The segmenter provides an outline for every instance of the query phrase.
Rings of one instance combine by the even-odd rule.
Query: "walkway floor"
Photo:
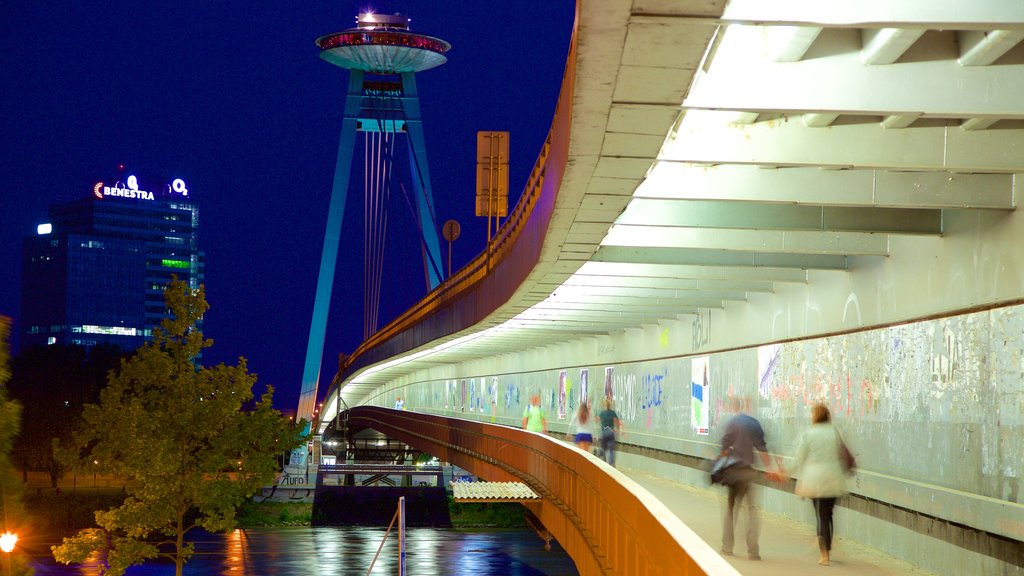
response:
[[[833,546],[831,566],[818,566],[818,550],[813,527],[770,513],[762,512],[761,534],[759,538],[761,561],[748,561],[743,536],[743,519],[737,529],[735,556],[725,557],[741,574],[752,576],[793,576],[797,574],[877,576],[903,575],[932,576],[931,572],[924,570],[876,549],[865,546],[839,535]],[[703,489],[675,482],[634,469],[620,468],[623,472],[659,499],[696,533],[716,550],[720,549],[722,513],[725,502],[725,490],[712,488]]]

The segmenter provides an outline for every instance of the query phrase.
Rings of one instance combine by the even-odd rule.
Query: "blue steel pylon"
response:
[[[314,412],[338,249],[355,145],[356,133],[361,130],[403,133],[407,135],[416,208],[422,244],[428,263],[426,267],[429,288],[433,289],[441,282],[440,247],[432,202],[432,192],[415,73],[444,64],[450,45],[442,40],[409,32],[408,19],[400,16],[361,14],[357,19],[357,27],[317,39],[321,58],[350,72],[326,229],[296,418],[311,420]],[[400,102],[400,106],[381,118],[381,100]],[[369,80],[367,74],[382,78]]]

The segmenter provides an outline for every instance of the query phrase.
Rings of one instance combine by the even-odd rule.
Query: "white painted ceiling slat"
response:
[[[862,43],[861,60],[865,65],[883,65],[895,63],[913,43],[917,41],[924,33],[924,29],[888,28],[868,28],[861,30]]]
[[[813,254],[832,254],[887,255],[889,250],[888,235],[883,233],[783,230],[718,229],[660,226],[640,226],[615,224],[611,227],[601,246],[687,248],[750,252],[761,252]]]
[[[767,281],[739,280],[705,280],[694,278],[681,278],[657,276],[610,276],[577,274],[565,282],[566,286],[616,287],[620,288],[641,287],[650,287],[675,290],[718,290],[751,292],[771,292],[774,288],[773,282]]]
[[[838,118],[839,114],[837,113],[807,113],[802,115],[801,119],[805,126],[810,127],[826,127],[832,124]]]
[[[710,266],[695,266],[679,264],[654,264],[619,262],[589,261],[579,268],[579,276],[612,277],[650,277],[710,280],[801,283],[807,283],[806,271],[789,268]]]
[[[816,167],[790,167],[774,170],[762,170],[753,165],[731,164],[709,166],[683,162],[659,162],[636,191],[636,198],[650,198],[764,202],[826,206],[848,206],[906,208],[973,208],[1014,209],[1014,174],[965,174],[940,171],[928,172],[873,170],[822,170]]]
[[[899,129],[908,127],[921,117],[921,113],[916,113],[914,114],[909,114],[891,115],[884,118],[881,123],[881,127],[888,129]]]
[[[845,270],[848,266],[848,259],[845,255],[827,254],[802,254],[766,252],[762,253],[709,249],[619,246],[603,246],[592,256],[591,261],[606,262],[620,262],[658,264],[681,264],[715,266],[761,266],[787,268]]]
[[[902,209],[867,207],[836,207],[787,203],[647,198],[637,197],[615,221],[616,224],[644,226],[669,226],[715,228],[779,229],[798,230],[882,232],[921,234],[938,234],[942,232],[941,211],[932,209]]]
[[[725,7],[721,18],[728,21],[770,23],[800,23],[833,26],[878,27],[888,25],[906,27],[917,27],[924,26],[943,29],[971,29],[991,27],[993,23],[1007,23],[1009,28],[1024,29],[1024,3],[1004,0],[973,0],[969,2],[939,2],[932,0],[861,0],[857,2],[824,2],[820,0],[776,0],[768,3],[763,0],[730,0]]]
[[[926,126],[908,130],[886,130],[876,123],[834,126],[827,130],[809,130],[795,122],[764,122],[742,127],[726,126],[713,114],[690,111],[683,120],[675,138],[666,142],[658,159],[682,162],[708,164],[764,164],[772,166],[814,166],[830,168],[873,168],[918,171],[925,170],[974,173],[985,172],[1024,172],[1024,129],[965,131],[953,126]]]
[[[764,26],[770,57],[777,62],[796,62],[801,60],[820,33],[823,28],[808,26]]]
[[[543,308],[532,308],[516,317],[520,319],[541,320],[567,320],[571,319],[592,321],[597,320],[613,320],[633,322],[654,322],[663,317],[661,312],[636,312],[632,313],[621,311],[593,310],[589,308],[582,310]]]
[[[958,32],[958,41],[960,48],[959,63],[964,66],[986,66],[992,64],[1012,48],[1024,39],[1024,30],[966,30]]]
[[[654,286],[640,287],[592,286],[570,285],[566,284],[559,288],[552,296],[555,300],[570,299],[585,299],[598,296],[604,296],[630,298],[677,299],[698,298],[709,298],[717,300],[746,300],[746,293],[742,291],[731,291],[699,289],[694,288],[686,289],[663,288]]]
[[[959,127],[963,130],[983,130],[988,128],[1001,119],[995,118],[987,117],[989,118],[970,118],[963,121]]]
[[[758,48],[762,41],[757,26],[731,26],[726,29],[713,61],[698,73],[683,103],[684,108],[693,109],[739,111],[747,113],[820,114],[822,123],[828,114],[869,115],[882,116],[927,113],[927,117],[958,118],[985,116],[1021,118],[1024,114],[1017,95],[1024,92],[1024,76],[1017,66],[966,67],[957,63],[957,36],[953,32],[928,36],[927,54],[913,60],[886,66],[864,66],[859,57],[861,40],[857,30],[835,30],[821,35],[816,44],[822,51],[822,55],[792,63],[775,62]],[[964,86],[983,85],[984,90],[966,90]]]
[[[567,301],[562,300],[545,302],[531,308],[530,310],[552,310],[606,312],[610,313],[617,312],[622,312],[630,314],[649,313],[662,317],[666,314],[677,313],[681,310],[688,311],[695,311],[699,308],[695,306],[689,308],[675,304],[662,302],[652,306],[648,303],[639,300],[625,301],[618,299],[611,302]]]

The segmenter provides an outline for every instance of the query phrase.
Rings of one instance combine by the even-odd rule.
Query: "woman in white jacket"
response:
[[[833,533],[833,510],[837,498],[847,493],[847,481],[841,454],[841,445],[842,441],[838,432],[832,425],[828,408],[822,404],[816,404],[811,410],[812,424],[801,436],[796,452],[793,470],[798,476],[796,487],[796,494],[801,497],[812,499],[817,519],[817,533],[820,555],[819,564],[827,566],[830,562],[830,555]]]

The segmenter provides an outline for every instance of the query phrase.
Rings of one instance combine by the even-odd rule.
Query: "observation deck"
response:
[[[320,57],[331,64],[351,70],[360,70],[371,74],[392,75],[419,72],[440,66],[448,61],[445,54],[452,47],[449,43],[441,39],[408,31],[408,19],[396,14],[392,16],[363,14],[357,19],[358,27],[320,37],[315,42],[321,50]]]

